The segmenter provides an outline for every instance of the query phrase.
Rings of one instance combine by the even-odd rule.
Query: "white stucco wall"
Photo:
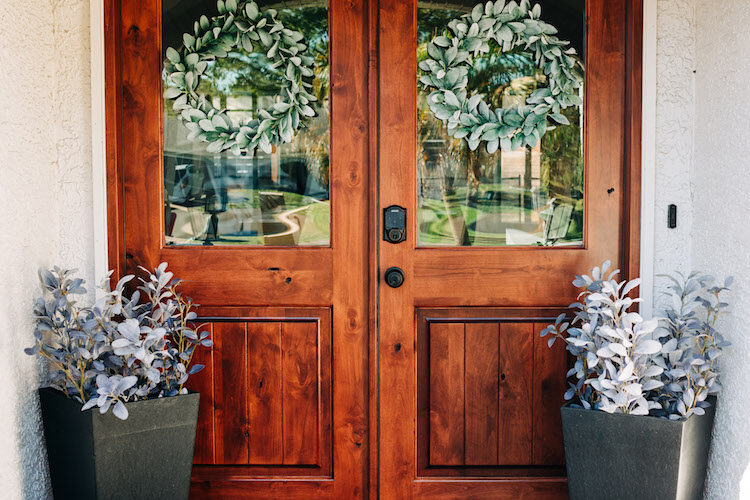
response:
[[[657,70],[656,147],[655,234],[654,271],[656,275],[672,272],[676,270],[685,271],[690,269],[691,251],[690,237],[693,221],[691,173],[693,162],[693,146],[695,122],[695,94],[694,89],[695,47],[694,39],[695,31],[695,0],[659,0],[657,4]],[[667,229],[667,206],[672,203],[678,206],[678,223],[675,229]],[[661,281],[656,278],[655,304],[659,303]]]
[[[750,189],[750,177],[747,173],[750,162],[750,99],[746,96],[750,77],[750,60],[746,55],[750,50],[750,3],[744,0],[658,0],[657,44],[657,110],[655,273],[699,269],[720,277],[735,275],[736,281],[729,299],[732,305],[719,327],[733,344],[720,364],[724,389],[717,410],[706,495],[711,500],[750,499],[750,387],[750,328],[742,321],[743,315],[750,314],[750,284],[750,205],[747,200]],[[678,228],[666,229],[666,212],[669,202],[678,205]],[[662,284],[657,277],[655,295],[657,304]]]
[[[31,2],[20,0],[3,0],[0,5],[0,149],[0,273],[3,283],[0,287],[0,431],[0,497],[7,499],[39,499],[48,497],[48,477],[36,393],[38,364],[21,351],[32,343],[31,301],[38,294],[37,269],[60,263],[79,268],[89,282],[93,277],[91,151],[89,61],[89,2],[82,0],[54,0]]]
[[[695,159],[692,178],[693,184],[694,216],[692,236],[692,263],[695,268],[707,270],[719,276],[735,275],[736,283],[730,297],[731,311],[721,324],[721,329],[726,333],[733,345],[721,363],[724,391],[719,405],[713,440],[708,495],[712,500],[750,499],[750,331],[746,319],[750,314],[750,193],[750,99],[748,95],[750,76],[750,2],[726,0],[697,0],[696,7]]]

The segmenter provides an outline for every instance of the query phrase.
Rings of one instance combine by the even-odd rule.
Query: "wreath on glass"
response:
[[[449,136],[466,139],[471,150],[475,150],[484,140],[488,154],[499,150],[510,151],[527,146],[534,147],[548,130],[548,117],[561,126],[570,123],[562,113],[562,109],[583,103],[578,93],[583,81],[576,71],[575,48],[567,47],[570,43],[556,38],[557,29],[540,19],[541,7],[537,3],[532,9],[528,0],[514,1],[497,0],[476,5],[471,12],[449,22],[445,33],[434,37],[427,45],[427,52],[430,58],[420,62],[419,67],[422,71],[420,81],[427,89],[434,88],[427,100],[431,113],[447,125]],[[468,73],[473,57],[488,53],[490,40],[498,43],[504,53],[519,47],[533,53],[537,67],[542,68],[549,86],[533,91],[524,104],[492,110],[484,100],[482,94],[467,95]]]
[[[317,99],[311,94],[314,60],[306,54],[307,47],[300,32],[286,28],[276,17],[278,12],[272,8],[261,12],[254,1],[217,0],[218,15],[210,19],[204,15],[194,23],[193,33],[184,33],[182,49],[167,48],[164,66],[166,86],[164,98],[173,101],[173,108],[188,131],[188,140],[209,143],[206,149],[212,154],[229,150],[232,154],[253,156],[257,147],[269,154],[276,145],[291,142],[295,133],[315,112],[309,104]],[[226,57],[231,50],[240,46],[250,53],[261,49],[272,62],[272,68],[282,68],[283,84],[274,104],[268,108],[259,110],[257,118],[247,120],[236,126],[224,109],[216,109],[208,98],[197,90],[210,61]]]

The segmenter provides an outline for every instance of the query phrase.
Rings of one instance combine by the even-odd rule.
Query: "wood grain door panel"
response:
[[[235,466],[235,474],[243,470],[245,474],[332,477],[332,403],[331,312],[329,308],[278,308],[202,307],[197,321],[214,336],[214,348],[202,353],[197,361],[207,366],[189,380],[189,387],[201,393],[199,428],[194,459],[196,465]]]
[[[461,477],[472,476],[495,477],[560,473],[563,460],[559,411],[565,386],[567,356],[562,346],[549,350],[544,339],[536,335],[559,310],[553,309],[534,310],[503,308],[459,308],[421,309],[417,310],[417,477]]]

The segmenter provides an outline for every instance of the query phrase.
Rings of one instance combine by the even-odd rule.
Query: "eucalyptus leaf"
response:
[[[167,99],[172,99],[177,98],[180,94],[181,96],[182,92],[179,88],[173,87],[167,87],[165,91],[164,92],[163,97]]]
[[[205,31],[209,29],[210,25],[210,23],[208,19],[205,15],[202,15],[199,21],[201,30]]]
[[[472,9],[471,16],[472,21],[476,22],[480,20],[484,13],[483,10],[483,6],[480,2]]]
[[[252,21],[253,21],[257,18],[259,14],[259,10],[257,4],[253,1],[249,2],[245,5],[245,9],[247,17]]]
[[[450,41],[447,37],[443,36],[436,36],[432,41],[432,43],[439,47],[443,47],[446,48],[451,46],[451,42]]]
[[[192,49],[194,48],[196,40],[194,36],[193,36],[188,33],[184,33],[183,36],[183,42],[186,48],[193,50]]]
[[[198,53],[190,53],[185,56],[185,61],[189,68],[191,68],[195,66],[199,61],[200,57]]]
[[[461,105],[457,97],[452,91],[448,90],[447,89],[444,93],[445,101],[446,104],[453,107],[459,107],[460,109]]]
[[[175,64],[180,62],[180,56],[178,52],[178,51],[171,47],[166,48],[166,56],[169,61]]]
[[[272,42],[272,38],[268,32],[264,30],[260,29],[257,32],[260,38],[261,42],[264,46],[270,46]]]

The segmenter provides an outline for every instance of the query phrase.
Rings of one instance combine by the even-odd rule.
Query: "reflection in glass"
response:
[[[295,2],[296,7],[284,8],[287,4],[257,1],[261,11],[274,7],[285,27],[304,33],[309,55],[315,59],[314,93],[319,100],[312,104],[316,115],[306,128],[298,129],[292,143],[277,146],[270,155],[258,150],[253,158],[233,156],[230,152],[214,154],[206,152],[207,143],[188,141],[188,130],[179,122],[170,102],[164,101],[164,165],[165,239],[166,245],[330,245],[329,156],[328,10],[326,1]],[[227,114],[238,123],[249,117],[257,117],[258,110],[273,105],[281,85],[280,69],[272,68],[265,54],[248,52],[236,46],[226,57],[210,63],[198,89],[212,100],[214,107],[228,109]],[[163,48],[180,47],[183,32],[192,32],[193,23],[203,15],[217,15],[215,0],[163,0]]]
[[[431,113],[426,101],[428,94],[418,83],[418,241],[421,246],[583,245],[583,107],[570,107],[563,111],[571,125],[551,127],[536,147],[488,154],[483,144],[472,152],[464,140],[450,137],[444,124]],[[481,93],[492,109],[522,104],[533,91],[547,83],[543,71],[536,67],[532,54],[519,49],[503,54],[495,42],[490,42],[490,53],[473,61],[473,69],[469,71],[468,94]],[[570,41],[580,57],[579,69],[583,75],[584,33],[584,0],[560,2],[550,0],[538,2],[542,9],[542,19],[559,29],[559,39]],[[443,3],[419,2],[417,62],[427,59],[426,44],[435,36],[443,33],[449,21],[471,11],[476,1],[463,1]]]

